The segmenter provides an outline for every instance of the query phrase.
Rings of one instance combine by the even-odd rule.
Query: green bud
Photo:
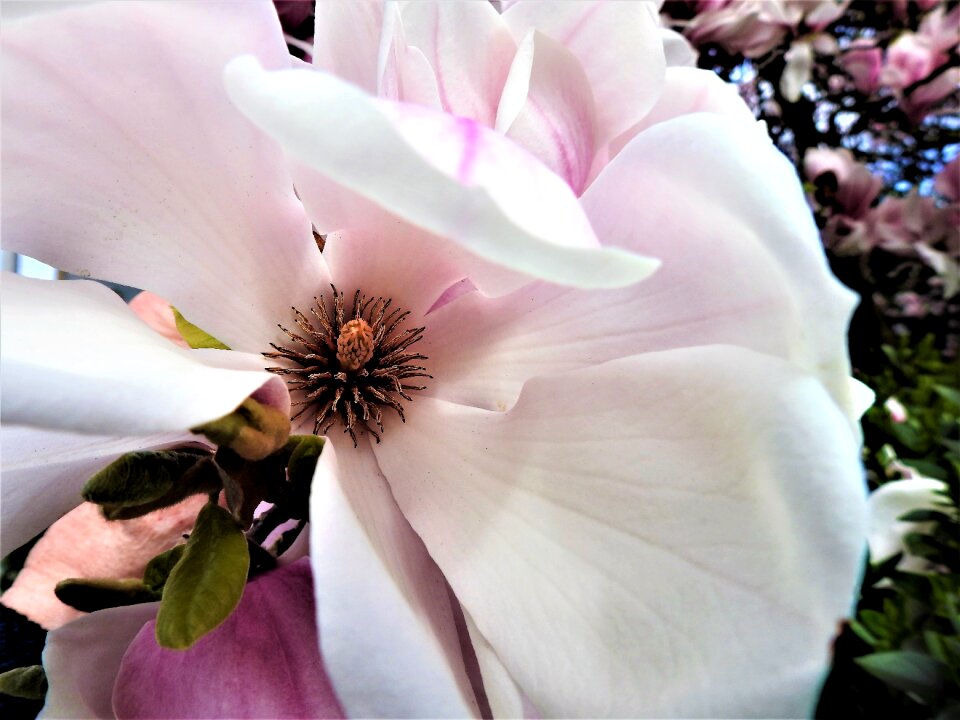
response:
[[[191,429],[192,432],[205,435],[210,441],[221,447],[228,447],[246,460],[261,460],[283,448],[289,437],[290,429],[290,421],[287,415],[273,408],[248,398],[233,412],[221,418]]]

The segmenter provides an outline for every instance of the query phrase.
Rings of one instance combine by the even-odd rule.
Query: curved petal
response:
[[[374,0],[352,0],[348,2],[321,2],[315,4],[315,20],[312,64],[319,69],[330,72],[371,93],[377,93],[379,79],[378,66],[378,50],[380,45],[385,3]]]
[[[609,157],[615,157],[628,142],[641,132],[659,123],[684,115],[701,112],[715,113],[753,127],[758,135],[766,139],[766,131],[759,125],[746,104],[739,95],[736,86],[725,82],[712,71],[686,67],[670,67],[665,71],[664,90],[658,101],[642,120],[611,142],[609,149]]]
[[[693,303],[702,314],[707,299],[702,280],[714,285],[709,302],[733,296],[741,283],[767,287],[769,296],[792,304],[788,323],[777,332],[785,352],[778,353],[816,374],[855,424],[858,419],[850,393],[846,330],[858,297],[832,275],[814,222],[793,165],[758,132],[757,126],[724,115],[697,113],[656,125],[638,136],[608,165],[583,197],[584,207],[603,240],[663,258],[665,266],[672,246],[684,259],[673,260],[671,272],[659,273],[653,280],[663,282],[649,292],[684,284]],[[725,271],[704,261],[715,257],[715,247],[723,240],[744,248],[741,264],[750,256],[763,258],[771,273],[765,279],[742,264]],[[763,346],[759,328],[751,324],[740,333],[739,343],[748,347]],[[617,197],[628,187],[632,197],[644,198],[643,203],[625,203]],[[743,312],[727,314],[728,325],[743,324]],[[699,256],[686,254],[699,239],[703,244]],[[702,275],[694,274],[691,268],[704,268]],[[780,283],[779,290],[767,284]]]
[[[505,23],[491,4],[484,2],[417,2],[406,4],[402,9],[403,28],[408,42],[422,52],[433,69],[442,109],[452,114],[472,119],[488,127],[493,127],[498,103],[516,46]],[[411,101],[408,97],[401,96],[397,99]]]
[[[564,289],[539,283],[494,300],[470,292],[430,314],[420,351],[430,358],[430,373],[436,377],[425,392],[440,398],[490,409],[510,408],[526,378],[577,368],[636,353],[707,344],[732,344],[784,358],[819,376],[855,424],[860,414],[848,377],[845,331],[855,297],[830,275],[806,201],[792,168],[768,142],[755,137],[753,125],[700,113],[659,124],[638,135],[588,189],[582,200],[603,240],[663,259],[661,270],[637,287],[601,292]]]
[[[300,288],[326,284],[322,263],[278,148],[234,110],[222,87],[222,69],[227,60],[243,52],[254,53],[269,68],[289,67],[289,58],[273,5],[265,2],[99,3],[4,25],[2,173],[4,178],[3,245],[84,277],[106,279],[153,291],[175,304],[189,319],[235,349],[262,350],[273,337],[277,320],[292,302],[310,298],[289,297]]]
[[[246,585],[240,604],[222,625],[186,650],[169,650],[156,645],[154,620],[143,626],[122,658],[113,694],[113,708],[120,718],[338,718],[345,717],[328,678],[319,650],[309,561],[304,559],[253,579]]]
[[[98,611],[50,632],[43,655],[43,663],[49,686],[41,718],[60,718],[74,720],[82,718],[113,719],[112,694],[123,656],[131,642],[145,624],[156,615],[158,603],[147,603]]]
[[[0,431],[0,449],[2,481],[0,485],[0,506],[3,512],[0,527],[0,542],[5,554],[27,542],[81,502],[80,492],[83,485],[92,475],[126,452],[144,449],[159,449],[191,440],[184,432],[144,437],[112,437],[47,431],[5,424]]]
[[[465,612],[464,616],[470,639],[476,655],[485,693],[491,709],[493,718],[539,718],[543,717],[516,685],[490,645],[480,632],[471,618]]]
[[[562,3],[539,1],[515,3],[504,11],[502,17],[519,43],[532,28],[542,32],[563,45],[578,58],[591,84],[597,112],[597,146],[602,146],[637,122],[655,103],[662,87],[665,62],[656,10],[649,2],[592,2],[585,0],[567,0]]]
[[[568,185],[532,157],[496,133],[472,121],[419,108],[375,100],[328,74],[300,70],[266,73],[253,58],[238,58],[227,66],[226,79],[231,98],[253,121],[278,138],[293,157],[414,225],[457,242],[482,258],[527,274],[563,284],[587,287],[619,287],[641,280],[656,268],[656,262],[616,248],[601,248]]]
[[[528,150],[554,172],[566,180],[577,195],[583,191],[593,160],[595,145],[595,106],[589,82],[575,56],[558,43],[533,29],[522,41],[509,74],[497,113],[496,129]]]
[[[183,534],[191,532],[198,512],[207,501],[206,495],[196,495],[168,508],[163,508],[139,518],[108,521],[101,514],[98,506],[84,502],[52,525],[31,550],[23,567],[0,601],[48,630],[58,627],[86,614],[61,602],[55,593],[56,584],[67,578],[140,578],[151,559],[182,541]]]
[[[869,499],[870,529],[868,537],[871,563],[880,563],[900,552],[905,552],[904,536],[911,532],[923,532],[930,525],[899,521],[900,517],[914,510],[943,510],[946,501],[943,494],[949,487],[941,481],[923,477],[886,482],[871,494]],[[899,567],[904,570],[918,571],[927,566],[925,562],[916,558],[904,558]]]
[[[348,714],[355,717],[465,717],[479,714],[466,672],[444,578],[397,507],[365,439],[357,450],[348,444],[326,443],[316,468],[311,495],[311,550],[322,650],[331,680]]]
[[[856,443],[845,419],[818,382],[782,361],[737,348],[715,346],[646,354],[528,383],[514,409],[502,414],[425,399],[403,424],[391,424],[375,454],[401,508],[426,545],[462,603],[511,676],[545,716],[798,717],[811,713],[838,621],[848,614],[859,582],[865,535],[865,491]]]
[[[113,292],[98,283],[82,281],[36,281],[4,273],[2,319],[2,411],[5,422],[90,434],[137,435],[183,431],[226,415],[253,393],[279,401],[282,409],[288,396],[281,379],[263,371],[214,369],[196,358],[191,352],[175,346],[143,324]]]
[[[408,41],[399,5],[394,3],[388,3],[383,9],[383,25],[378,66],[378,84],[373,94],[383,98],[422,105],[439,110],[443,109],[436,73],[422,50],[411,45]]]

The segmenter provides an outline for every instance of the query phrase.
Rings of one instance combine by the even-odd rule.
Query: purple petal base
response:
[[[344,713],[329,681],[320,655],[309,561],[305,559],[259,577],[248,584],[238,608],[224,624],[184,652],[159,648],[154,637],[155,621],[148,622],[135,638],[123,658],[113,694],[114,710],[119,718],[344,718]]]

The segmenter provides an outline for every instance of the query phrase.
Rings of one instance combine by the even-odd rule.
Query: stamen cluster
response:
[[[344,294],[332,286],[332,311],[328,311],[324,298],[314,298],[314,306],[310,310],[313,320],[294,307],[295,321],[302,335],[277,325],[298,347],[292,348],[271,344],[276,352],[262,353],[266,358],[287,360],[297,367],[268,367],[268,372],[291,377],[286,381],[290,389],[303,396],[292,405],[302,407],[293,417],[294,421],[308,410],[316,412],[313,434],[325,434],[338,420],[357,446],[357,430],[364,429],[380,443],[380,434],[371,427],[371,422],[383,432],[382,407],[390,407],[405,421],[401,400],[412,401],[407,391],[424,390],[424,386],[403,383],[410,378],[431,378],[424,366],[411,364],[428,358],[422,354],[407,352],[408,348],[423,338],[424,327],[400,330],[400,326],[411,313],[398,308],[391,309],[392,299],[366,297],[359,290],[355,293],[350,311],[345,308]]]

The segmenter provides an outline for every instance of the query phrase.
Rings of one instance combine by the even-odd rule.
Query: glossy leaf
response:
[[[892,686],[907,692],[915,694],[928,701],[935,699],[942,693],[948,681],[948,671],[945,665],[929,655],[912,651],[896,651],[871,654],[855,661],[868,672]]]
[[[250,560],[246,539],[240,527],[229,512],[213,504],[208,504],[201,511],[181,559],[167,579],[156,624],[156,639],[161,646],[173,649],[187,649],[200,638],[220,625],[236,607],[241,598],[247,577]]]

